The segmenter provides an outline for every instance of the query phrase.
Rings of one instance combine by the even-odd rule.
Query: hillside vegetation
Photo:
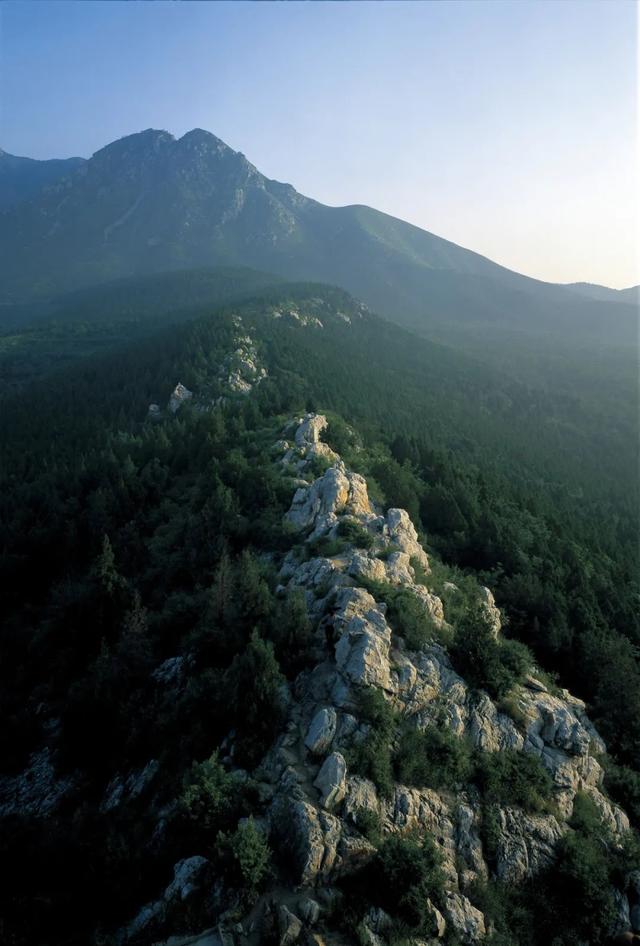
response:
[[[445,346],[417,338],[379,319],[341,290],[306,284],[267,288],[187,322],[53,371],[46,363],[1,401],[0,579],[4,629],[1,644],[3,861],[13,866],[5,892],[2,935],[13,944],[109,942],[170,883],[175,864],[206,857],[209,895],[163,905],[161,934],[202,930],[232,903],[238,919],[287,879],[287,864],[262,828],[266,791],[258,767],[300,698],[306,676],[327,655],[308,598],[280,588],[286,555],[301,569],[317,558],[338,563],[361,548],[390,574],[395,541],[380,544],[375,517],[404,509],[419,531],[431,563],[412,558],[412,586],[442,601],[447,627],[418,615],[409,600],[371,574],[355,591],[385,606],[400,660],[422,652],[451,663],[473,693],[496,703],[515,742],[523,717],[513,693],[534,672],[550,704],[565,686],[584,701],[606,745],[604,791],[640,823],[640,695],[635,458],[632,415],[604,424],[597,405],[531,387]],[[632,833],[617,841],[590,798],[578,794],[564,822],[546,770],[499,752],[499,762],[452,736],[438,718],[417,733],[389,711],[390,684],[383,685],[387,698],[363,695],[355,712],[368,738],[344,758],[350,772],[375,784],[383,815],[385,793],[398,783],[425,791],[469,792],[483,813],[483,850],[494,873],[501,862],[497,811],[514,806],[529,817],[558,818],[567,826],[552,869],[519,886],[478,881],[465,888],[465,917],[485,916],[491,946],[602,943],[615,919],[614,889],[626,890],[628,869],[638,864]],[[355,821],[373,859],[338,886],[353,908],[326,923],[346,936],[368,935],[360,925],[369,906],[383,909],[394,925],[381,931],[388,942],[431,935],[439,913],[447,916],[448,943],[475,941],[455,927],[441,852],[432,839],[387,831],[372,812]],[[375,509],[329,533],[295,535],[290,523],[295,484],[305,492],[330,466],[339,453],[354,476],[363,475]],[[330,422],[313,462],[285,476],[275,445],[292,419],[323,411]],[[480,585],[492,588],[505,625],[496,645],[480,609]],[[168,401],[179,381],[191,393],[174,412]],[[129,941],[153,942],[140,926]],[[318,579],[315,599],[331,590]]]

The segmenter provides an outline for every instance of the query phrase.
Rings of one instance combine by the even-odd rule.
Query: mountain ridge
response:
[[[0,215],[0,283],[5,301],[46,296],[114,279],[175,269],[217,265],[245,265],[290,279],[320,281],[340,285],[391,319],[417,329],[433,322],[468,320],[573,331],[591,321],[600,327],[623,326],[628,338],[634,307],[605,299],[588,299],[570,288],[521,275],[475,252],[365,205],[327,206],[297,192],[292,186],[266,177],[244,156],[204,129],[194,129],[177,139],[167,131],[148,129],[111,142],[97,152],[70,177],[50,187],[34,201],[13,206]]]

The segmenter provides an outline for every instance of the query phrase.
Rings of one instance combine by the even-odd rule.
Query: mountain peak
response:
[[[212,133],[202,128],[194,128],[184,134],[178,141],[178,144],[195,145],[203,144],[213,146],[231,151],[233,150],[221,139]]]
[[[129,154],[133,150],[156,150],[176,141],[175,137],[168,131],[149,128],[145,130],[128,135],[114,141],[94,153],[93,158],[109,154]]]

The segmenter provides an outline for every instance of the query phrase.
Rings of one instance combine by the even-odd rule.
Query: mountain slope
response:
[[[34,202],[7,210],[0,218],[0,280],[5,300],[52,293],[118,277],[212,264],[251,266],[296,279],[327,281],[349,289],[379,311],[404,324],[423,327],[431,321],[459,321],[515,325],[572,335],[577,331],[594,331],[601,337],[633,339],[634,307],[584,298],[569,289],[528,279],[426,231],[364,206],[328,207],[297,193],[292,186],[264,178],[246,158],[209,133],[196,129],[177,140],[167,132],[148,130],[112,143],[95,154],[69,182],[59,184]]]
[[[70,175],[85,163],[85,159],[81,158],[38,160],[12,155],[0,149],[0,211],[26,200],[34,199],[46,187]]]
[[[133,339],[153,334],[163,326],[182,322],[234,300],[238,302],[258,291],[282,282],[280,278],[242,267],[219,267],[205,270],[182,270],[151,276],[118,280],[93,289],[81,290],[55,298],[48,305],[12,307],[12,317],[4,312],[0,325],[0,396],[20,389],[34,380],[91,354],[122,346]]]
[[[600,946],[638,900],[632,877],[637,856],[617,800],[638,820],[634,773],[600,756],[604,747],[580,703],[539,673],[527,648],[592,702],[591,716],[621,761],[638,758],[640,681],[633,649],[640,637],[632,572],[636,543],[626,479],[616,495],[575,456],[583,431],[562,432],[573,473],[566,474],[547,423],[553,400],[532,403],[531,391],[465,357],[384,323],[341,290],[315,285],[265,288],[256,296],[50,376],[1,404],[0,522],[1,657],[0,852],[12,869],[3,890],[2,935],[16,946],[110,944],[186,943],[206,928],[201,945],[311,942],[432,942],[470,946],[495,926],[494,944]],[[615,460],[618,446],[600,442],[585,454]],[[508,623],[503,632],[486,585],[492,586]],[[317,411],[328,405],[328,431]],[[616,435],[598,425],[595,437]]]

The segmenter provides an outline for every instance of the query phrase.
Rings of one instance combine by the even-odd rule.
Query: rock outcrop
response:
[[[277,890],[255,908],[250,921],[255,932],[258,912],[270,917],[280,944],[333,942],[330,925],[323,927],[324,906],[331,917],[340,901],[340,880],[367,865],[377,853],[370,839],[373,825],[382,839],[395,835],[429,835],[440,853],[444,893],[428,902],[433,945],[451,933],[463,946],[481,943],[491,931],[488,921],[472,900],[474,884],[495,878],[509,884],[523,882],[551,863],[559,840],[566,834],[577,792],[584,792],[594,801],[615,837],[628,828],[627,816],[602,793],[602,771],[596,757],[605,749],[582,704],[565,691],[552,692],[533,673],[511,695],[518,707],[513,719],[485,693],[475,693],[453,667],[443,642],[451,631],[441,599],[427,587],[431,565],[409,516],[403,509],[380,510],[369,497],[366,480],[347,465],[322,438],[328,422],[322,415],[308,414],[287,427],[275,448],[277,462],[295,490],[285,521],[298,542],[281,562],[279,592],[302,590],[315,628],[317,664],[298,678],[289,699],[287,715],[281,734],[254,774],[264,804],[263,819],[272,842],[291,871],[291,891]],[[382,793],[370,779],[350,770],[354,754],[371,736],[371,722],[362,716],[362,694],[368,687],[377,690],[399,721],[421,730],[442,726],[484,755],[508,751],[536,756],[552,777],[552,806],[534,815],[514,805],[493,805],[491,852],[485,849],[487,814],[476,785],[460,783],[453,792],[396,783]],[[206,872],[206,864],[176,865],[176,877],[161,899],[147,906],[132,924],[136,932],[149,930],[175,898],[189,896]],[[411,595],[431,634],[417,650],[410,650],[382,598],[384,589]],[[359,924],[360,941],[381,946],[392,921],[374,902]],[[640,924],[640,882],[633,876],[621,892],[621,914]],[[500,613],[489,589],[478,587],[478,605],[497,640],[501,632]],[[131,792],[146,781],[145,770],[134,778],[113,783],[105,803],[115,805],[121,792]],[[168,660],[157,672],[158,679],[172,679],[184,669]],[[226,929],[219,942],[243,942]]]
[[[565,692],[555,696],[533,675],[516,692],[519,714],[517,723],[485,694],[476,695],[454,670],[436,632],[447,625],[442,601],[421,583],[430,572],[429,561],[405,510],[391,509],[384,515],[369,499],[366,481],[331,452],[324,456],[328,467],[311,481],[298,484],[286,519],[308,546],[320,539],[340,540],[342,522],[355,523],[364,541],[339,543],[327,554],[300,560],[298,552],[287,555],[281,570],[282,591],[299,587],[305,592],[309,610],[326,642],[326,659],[307,676],[291,720],[298,735],[294,767],[316,773],[310,782],[297,778],[292,792],[291,752],[277,745],[264,764],[276,786],[271,825],[276,835],[284,822],[294,834],[300,884],[329,887],[335,879],[373,855],[371,846],[356,843],[363,810],[378,818],[383,833],[427,832],[440,848],[447,893],[436,926],[441,932],[448,924],[463,943],[479,943],[487,933],[486,920],[465,894],[474,881],[494,876],[508,883],[521,882],[551,862],[557,841],[565,834],[577,791],[589,794],[618,834],[628,826],[626,816],[601,793],[602,773],[596,757],[604,748],[581,703]],[[499,808],[491,865],[482,846],[482,808],[476,792],[462,788],[455,798],[428,789],[396,785],[390,797],[381,797],[371,781],[348,772],[349,749],[365,736],[367,725],[358,719],[358,695],[364,686],[379,689],[397,714],[423,729],[444,720],[451,731],[485,754],[509,750],[537,755],[553,778],[555,813],[528,814],[518,807]],[[386,606],[375,598],[378,584],[399,587],[414,595],[434,628],[433,640],[412,654],[388,619]],[[299,419],[294,431],[279,443],[285,471],[300,476],[312,467],[326,420],[314,414]],[[501,632],[500,613],[488,588],[478,588],[478,608],[483,610],[495,637]]]
[[[170,413],[175,414],[185,402],[193,398],[193,393],[180,382],[178,382],[171,395],[168,404],[168,409]],[[151,411],[151,408],[158,405],[150,405],[150,414],[155,413]]]
[[[224,359],[219,371],[219,377],[228,393],[246,395],[268,375],[266,369],[260,362],[257,347],[252,337],[243,330],[242,317],[237,315],[234,319],[234,325],[238,331],[234,338],[235,349]]]

